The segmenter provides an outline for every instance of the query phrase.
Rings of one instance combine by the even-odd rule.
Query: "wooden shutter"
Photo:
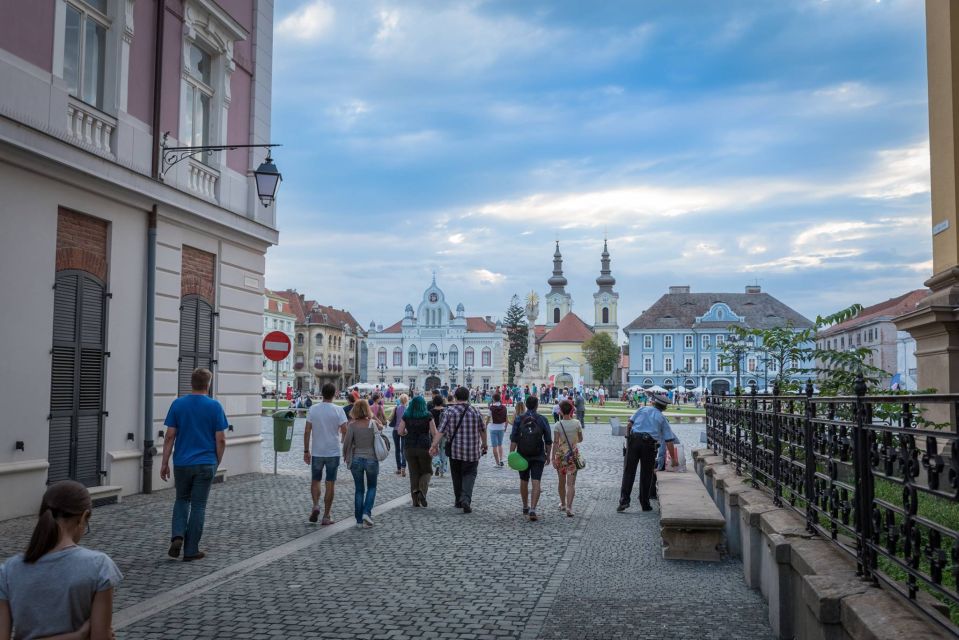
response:
[[[196,295],[189,295],[182,298],[180,310],[180,341],[178,375],[178,395],[185,395],[191,392],[191,378],[193,370],[201,367],[212,369],[214,362],[213,356],[214,340],[214,308],[204,299]]]

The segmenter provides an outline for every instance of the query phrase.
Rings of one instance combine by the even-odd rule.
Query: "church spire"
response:
[[[551,293],[560,293],[565,294],[565,286],[569,283],[563,274],[562,261],[562,256],[559,245],[559,241],[557,239],[556,246],[553,258],[553,275],[547,281],[551,288]]]
[[[610,260],[610,255],[608,251],[607,241],[604,238],[604,247],[601,256],[601,274],[596,280],[599,290],[605,292],[612,292],[612,288],[616,282],[615,278],[611,275]]]

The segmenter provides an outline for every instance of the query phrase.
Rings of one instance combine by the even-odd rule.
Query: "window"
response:
[[[710,348],[710,336],[708,335],[703,335],[701,338],[701,348],[705,350]]]
[[[450,347],[448,356],[449,358],[449,366],[458,366],[458,348],[454,345]]]
[[[689,357],[688,357],[684,359],[684,370],[687,372],[692,372],[693,368],[693,358]]]
[[[750,356],[747,360],[747,370],[750,372],[755,372],[757,364],[756,358]]]
[[[464,353],[464,366],[474,366],[474,351],[472,347],[467,347]]]
[[[492,354],[490,347],[484,347],[482,351],[482,367],[488,367],[492,366],[491,362],[491,358]]]
[[[643,335],[643,349],[653,349],[653,340],[651,335]]]
[[[710,369],[710,357],[703,357],[701,363],[701,373],[708,373]]]
[[[428,365],[438,365],[438,349],[435,344],[431,344],[428,351]]]
[[[63,72],[63,76],[70,94],[99,109],[103,109],[104,101],[106,47],[106,37],[109,21],[105,14],[107,10],[106,0],[89,0],[66,4]]]
[[[411,345],[408,352],[408,366],[414,367],[418,365],[417,349],[416,349],[415,345]]]
[[[602,310],[602,323],[604,324],[608,324],[609,322],[609,311],[608,307],[604,307]]]
[[[304,345],[304,336],[301,332],[296,335],[296,343],[299,347]]]
[[[653,359],[649,357],[643,358],[643,373],[652,373],[653,369],[652,361],[653,363]]]
[[[694,338],[692,334],[688,334],[684,336],[684,349],[692,349],[694,345]]]
[[[670,378],[666,378],[663,383],[663,386],[668,389],[669,389],[673,388],[674,384],[673,380]]]
[[[178,395],[187,395],[192,391],[191,378],[193,370],[200,367],[212,368],[213,358],[213,306],[198,295],[187,295],[181,300],[180,315],[180,332],[178,382]]]
[[[556,306],[553,311],[553,323],[555,324],[560,322],[560,309]]]
[[[397,367],[402,366],[402,350],[398,347],[393,350],[393,366]],[[399,380],[396,381],[399,382]]]
[[[186,63],[185,83],[182,108],[184,127],[181,138],[185,144],[196,146],[211,145],[211,103],[214,92],[212,86],[212,56],[194,43],[188,46],[188,59]],[[201,154],[199,158],[204,161],[208,161],[212,154]]]
[[[663,348],[668,350],[673,348],[673,335],[667,335],[663,337]]]
[[[315,337],[315,345],[319,347],[323,347],[323,335],[321,334],[316,334]]]
[[[273,329],[277,329],[278,327],[278,321],[277,319],[273,319]]]
[[[385,348],[379,348],[377,355],[377,367],[385,367],[387,363],[387,352]]]
[[[715,339],[715,343],[717,347],[717,348],[724,344],[725,342],[725,335],[717,335]]]
[[[673,369],[673,359],[670,357],[664,357],[664,372],[671,373]]]

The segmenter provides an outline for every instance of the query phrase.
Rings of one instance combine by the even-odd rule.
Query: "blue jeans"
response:
[[[184,556],[189,557],[199,554],[199,542],[203,531],[207,501],[216,470],[216,465],[206,465],[174,466],[174,474],[176,496],[172,518],[172,538],[182,537],[184,541]]]
[[[353,476],[355,488],[354,507],[356,523],[362,523],[363,514],[371,515],[376,493],[377,479],[379,468],[379,463],[376,459],[360,458],[354,458],[350,465],[350,470]]]
[[[393,429],[392,435],[397,469],[405,469],[407,465],[404,452],[404,441],[395,428]]]

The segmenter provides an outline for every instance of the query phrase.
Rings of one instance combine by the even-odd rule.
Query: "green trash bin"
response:
[[[295,412],[290,410],[282,410],[273,412],[274,432],[274,450],[277,452],[289,452],[292,444],[294,426]]]

